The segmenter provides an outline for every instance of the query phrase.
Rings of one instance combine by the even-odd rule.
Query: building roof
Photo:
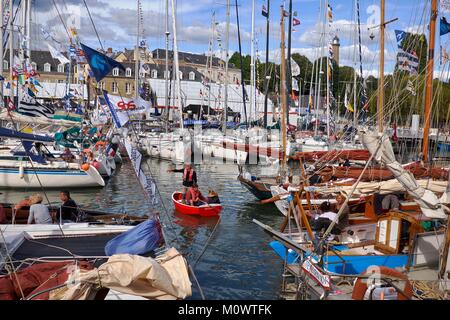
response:
[[[186,63],[205,66],[207,62],[208,56],[201,54],[196,54],[184,52],[178,52],[179,60]],[[157,60],[161,60],[165,59],[165,49],[156,49],[152,51],[153,59]],[[221,64],[225,65],[224,61],[216,57],[213,57],[213,66],[217,67],[221,66]],[[168,52],[170,60],[173,60],[173,51],[169,50]],[[234,64],[230,64],[230,68],[234,68]]]

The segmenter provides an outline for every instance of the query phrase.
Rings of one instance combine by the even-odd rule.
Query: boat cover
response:
[[[149,299],[166,300],[184,299],[192,294],[186,261],[183,257],[175,248],[171,248],[164,254],[155,259],[140,256],[124,254],[111,256],[106,263],[97,268],[90,271],[80,270],[75,271],[69,276],[68,283],[69,285],[51,292],[50,297],[51,300],[66,300],[81,299],[87,295],[91,295],[91,291],[101,287],[110,289],[121,293],[145,297]]]
[[[106,244],[105,251],[106,255],[111,256],[115,254],[132,254],[143,255],[153,251],[159,247],[163,239],[160,222],[155,219],[151,219],[144,222],[126,232],[123,233],[112,239]]]

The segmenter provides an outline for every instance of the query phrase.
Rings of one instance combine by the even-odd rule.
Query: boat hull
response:
[[[172,196],[172,200],[176,210],[181,213],[188,215],[211,216],[218,216],[222,209],[222,205],[218,204],[214,204],[199,206],[191,206],[181,203],[180,201],[182,198],[182,193],[178,192],[174,192]]]

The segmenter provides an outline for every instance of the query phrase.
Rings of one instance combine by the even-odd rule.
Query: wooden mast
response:
[[[286,90],[287,90],[286,85],[286,72],[285,49],[285,22],[284,8],[285,7],[281,6],[281,20],[280,24],[281,36],[281,87],[281,122],[282,144],[282,149],[283,155],[281,167],[281,170],[283,174],[285,173],[287,160],[286,155],[287,142],[286,122],[286,107],[287,103]]]
[[[379,132],[382,133],[384,129],[383,121],[384,115],[384,110],[383,112],[384,104],[384,67],[385,53],[384,55],[385,47],[385,0],[381,0],[380,23],[380,57],[379,76],[378,99],[378,120]]]
[[[424,120],[424,128],[422,146],[422,152],[423,160],[426,164],[429,160],[429,134],[431,118],[431,111],[432,101],[433,87],[432,87],[434,67],[435,39],[436,22],[438,13],[437,4],[437,0],[432,0],[432,4],[430,17],[429,40],[429,44],[428,61],[426,75],[425,97]]]

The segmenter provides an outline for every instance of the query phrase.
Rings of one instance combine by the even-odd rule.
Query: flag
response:
[[[262,15],[267,18],[268,18],[269,14],[268,10],[264,4],[262,7]]]
[[[333,15],[332,8],[328,3],[328,19],[331,24],[333,21]]]
[[[409,53],[401,49],[400,49],[397,55],[397,61],[398,69],[401,70],[409,72],[412,75],[417,75],[418,73],[419,61],[417,54],[415,52]]]
[[[289,12],[285,10],[283,10],[283,16],[285,17],[289,17]]]
[[[293,18],[293,26],[296,26],[301,24],[300,20],[299,20],[295,18]]]
[[[414,96],[416,96],[415,88],[414,87],[414,83],[410,80],[409,79],[407,85],[406,89]]]
[[[62,64],[67,64],[71,62],[64,56],[64,55],[49,44],[47,44],[49,51],[52,57],[57,60]]]
[[[91,69],[98,83],[100,81],[110,73],[112,69],[117,67],[125,71],[124,66],[118,62],[95,50],[83,44],[81,44],[84,54]]]
[[[44,105],[38,103],[33,95],[29,94],[33,92],[28,88],[23,87],[21,91],[21,95],[19,95],[19,102],[17,111],[22,114],[29,116],[36,117],[43,117],[52,118],[55,112],[52,107]]]
[[[401,45],[407,34],[407,32],[400,30],[395,30],[396,40],[397,40],[398,48],[402,48]]]
[[[291,59],[291,75],[294,77],[299,76],[301,72],[300,66],[297,63],[292,57]]]
[[[450,25],[447,21],[445,17],[441,17],[440,24],[440,34],[441,36],[446,34],[450,32]]]
[[[344,101],[344,105],[347,110],[352,113],[354,112],[354,109],[352,105],[348,100],[348,88],[347,86],[345,93]]]

